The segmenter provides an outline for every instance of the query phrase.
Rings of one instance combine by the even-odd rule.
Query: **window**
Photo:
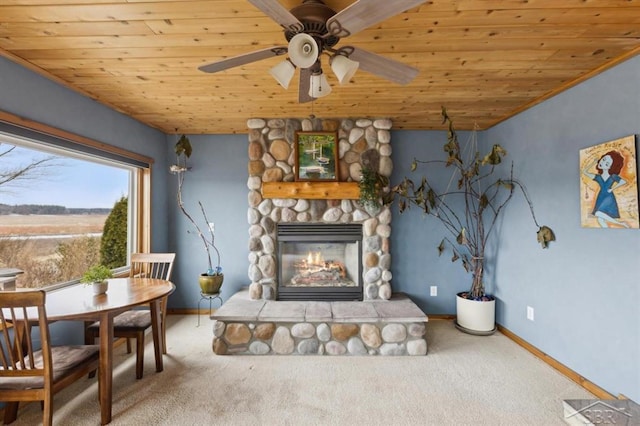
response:
[[[77,281],[89,266],[99,263],[104,264],[117,271],[128,266],[130,253],[148,248],[149,240],[146,223],[149,209],[148,202],[149,162],[127,157],[127,153],[116,149],[105,149],[104,145],[87,144],[54,135],[17,128],[0,121],[0,268],[15,268],[25,271],[17,278],[16,287],[44,287]]]

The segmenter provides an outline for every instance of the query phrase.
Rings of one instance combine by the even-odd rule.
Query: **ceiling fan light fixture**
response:
[[[298,33],[289,41],[288,48],[289,57],[294,65],[300,68],[308,68],[315,64],[320,52],[319,47],[314,38],[308,34],[304,33]]]
[[[312,74],[310,78],[310,84],[309,95],[313,98],[320,98],[326,96],[330,94],[332,90],[324,73],[320,72],[321,73]]]
[[[331,67],[338,80],[341,85],[350,81],[350,80],[359,68],[359,62],[351,60],[348,57],[341,54],[335,54],[331,59]]]
[[[273,67],[268,71],[274,78],[285,90],[288,89],[290,83],[294,75],[295,71],[295,67],[292,62],[288,58]]]

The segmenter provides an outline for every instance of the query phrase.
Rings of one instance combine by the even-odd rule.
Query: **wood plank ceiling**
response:
[[[391,117],[395,129],[441,129],[440,107],[445,104],[459,129],[487,128],[640,52],[640,0],[433,0],[340,41],[336,47],[354,45],[419,68],[420,73],[413,82],[403,87],[359,70],[350,83],[340,86],[327,65],[325,70],[334,92],[312,103],[297,103],[297,81],[285,91],[267,72],[284,57],[271,58],[214,74],[197,71],[200,65],[263,48],[286,45],[281,27],[245,0],[1,0],[0,5],[0,54],[158,129],[168,133],[221,134],[246,132],[246,119],[253,117],[277,118],[296,117]],[[325,0],[326,4],[339,12],[354,0]],[[302,0],[280,0],[288,10]]]

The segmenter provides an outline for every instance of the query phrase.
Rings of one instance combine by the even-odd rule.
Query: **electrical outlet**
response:
[[[431,286],[430,289],[430,296],[437,296],[437,286]]]
[[[534,321],[534,308],[529,306],[527,306],[527,319],[531,321]]]

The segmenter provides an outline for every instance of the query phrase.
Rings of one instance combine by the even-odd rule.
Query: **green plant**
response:
[[[504,208],[512,198],[516,188],[520,190],[527,201],[534,223],[538,227],[537,238],[543,248],[547,248],[549,242],[555,240],[555,236],[550,227],[538,225],[532,203],[524,185],[513,176],[513,163],[507,177],[493,177],[496,167],[508,153],[499,145],[494,145],[489,153],[483,156],[478,151],[476,146],[471,146],[467,158],[463,158],[455,128],[444,107],[442,109],[443,123],[448,123],[448,136],[443,148],[448,156],[445,160],[422,161],[414,160],[411,166],[411,172],[417,170],[419,164],[434,164],[454,168],[450,183],[457,179],[457,186],[453,188],[448,187],[443,191],[437,191],[432,184],[432,179],[426,176],[422,177],[419,186],[407,178],[392,188],[392,193],[399,198],[399,209],[401,214],[413,204],[422,210],[427,215],[436,218],[444,225],[448,234],[443,239],[438,247],[439,255],[443,253],[448,246],[453,251],[452,262],[460,260],[465,270],[474,274],[469,292],[461,296],[478,300],[491,299],[486,295],[483,280],[486,244]]]
[[[101,282],[109,278],[113,278],[113,274],[111,270],[107,266],[101,265],[94,265],[87,270],[83,275],[80,282],[89,284],[87,283]]]
[[[361,178],[358,184],[360,192],[359,199],[360,204],[373,209],[377,209],[381,207],[381,204],[386,202],[388,191],[389,180],[386,176],[382,176],[370,167],[366,166],[361,169]]]
[[[222,275],[222,269],[220,265],[220,254],[218,249],[215,244],[215,232],[213,222],[209,221],[202,202],[198,201],[199,206],[208,231],[208,236],[203,232],[201,227],[193,217],[186,209],[184,204],[182,195],[185,175],[190,169],[187,164],[187,159],[192,155],[192,147],[189,138],[182,134],[174,148],[177,158],[177,163],[170,166],[170,172],[178,176],[178,182],[177,199],[180,210],[193,225],[198,236],[201,240],[207,253],[208,267],[205,275]],[[215,253],[217,261],[215,268],[213,267],[212,256],[212,251]]]

